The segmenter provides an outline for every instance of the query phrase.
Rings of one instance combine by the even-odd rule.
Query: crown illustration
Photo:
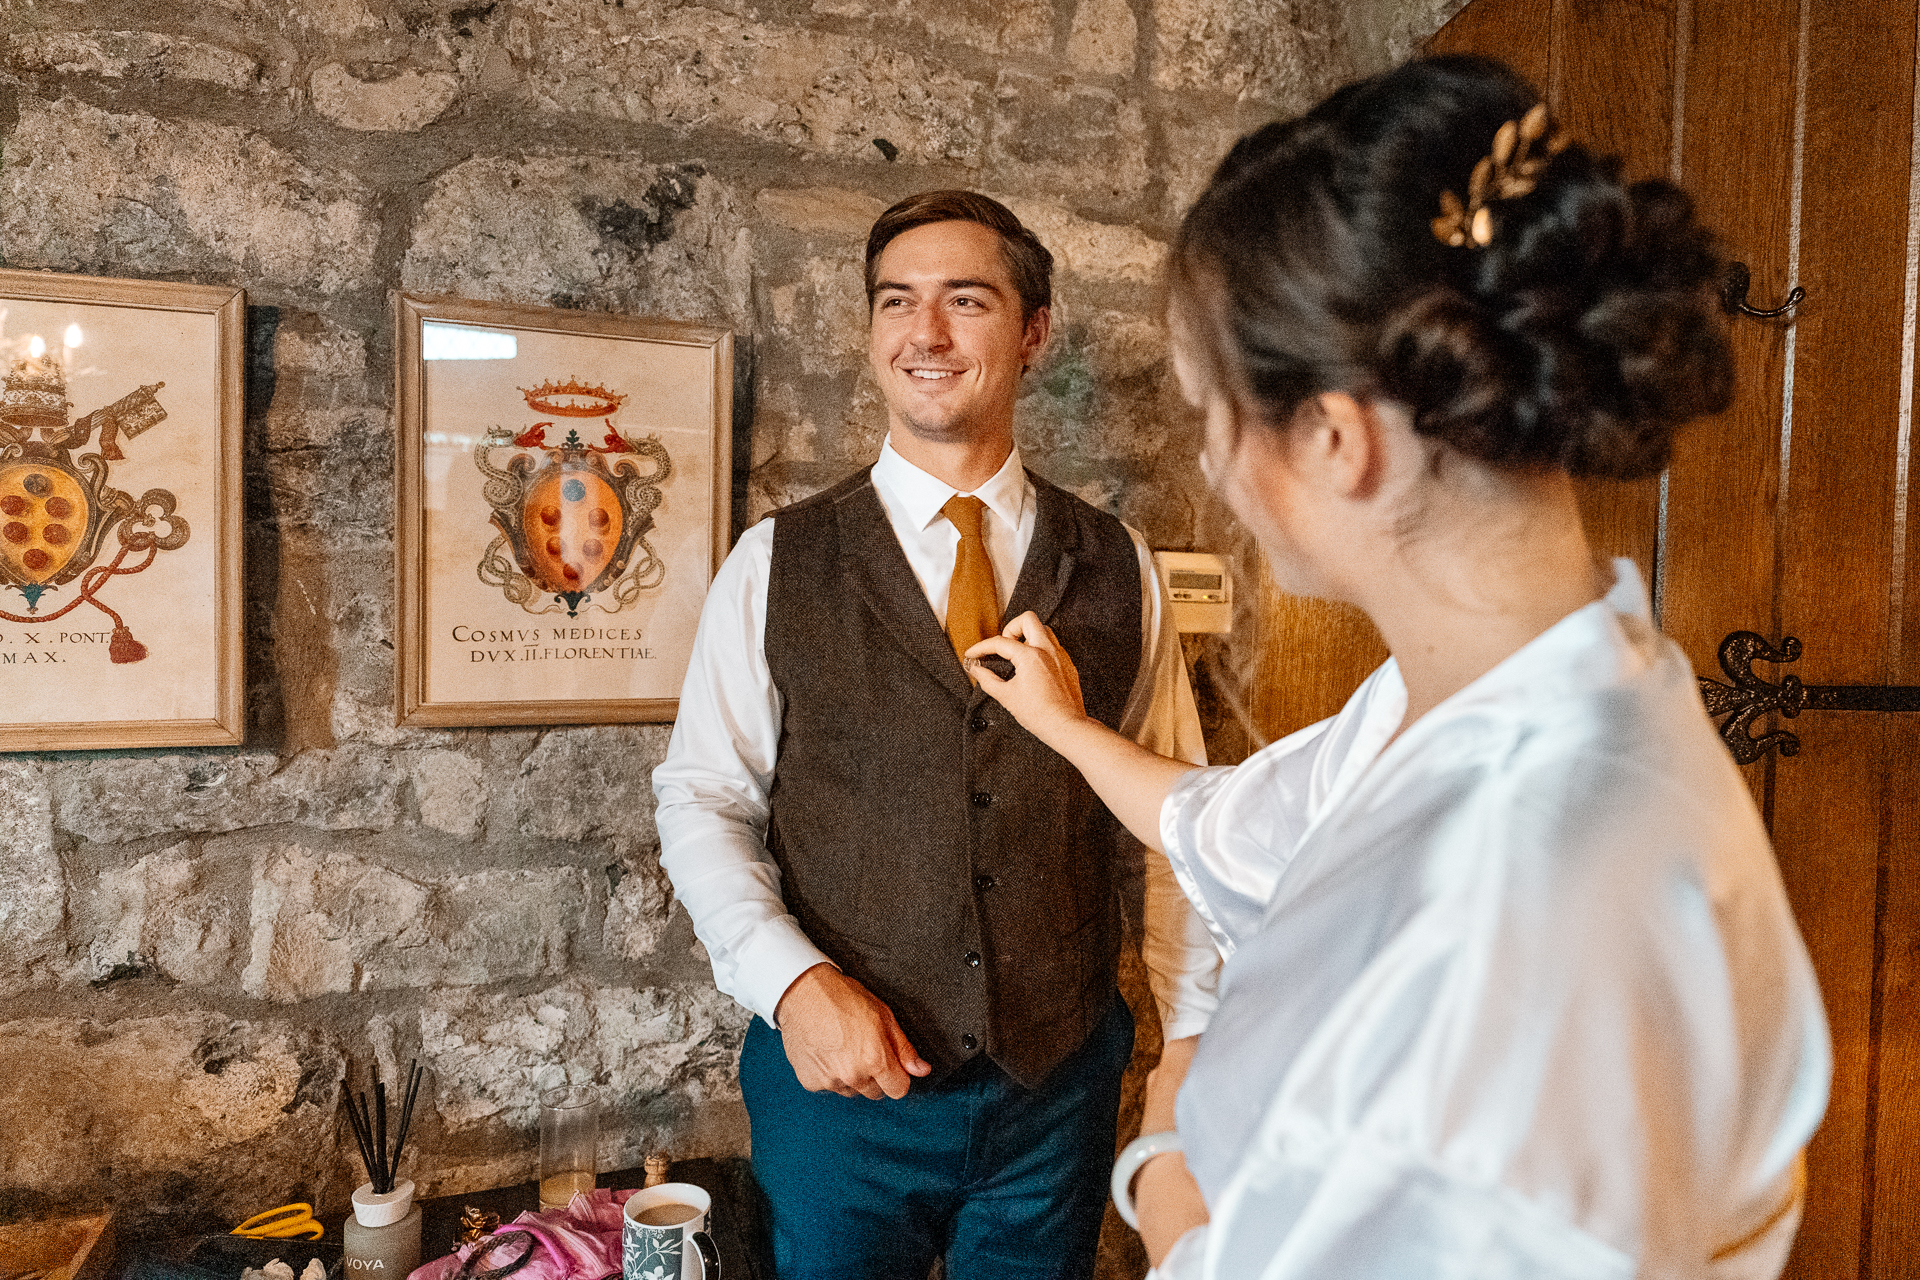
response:
[[[607,416],[617,411],[628,397],[597,385],[589,385],[577,380],[570,380],[564,383],[549,381],[531,389],[520,388],[529,407],[538,413],[564,417],[594,418]]]
[[[70,405],[61,368],[56,360],[44,357],[17,360],[0,384],[0,423],[25,431],[40,428],[50,432],[62,431],[68,426]]]

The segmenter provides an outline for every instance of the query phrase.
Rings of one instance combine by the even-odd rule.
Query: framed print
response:
[[[0,701],[0,751],[236,745],[243,740],[241,465],[245,293],[231,288],[0,270]]]
[[[732,338],[728,330],[651,319],[400,295],[396,301],[397,400],[400,428],[397,492],[398,722],[426,726],[635,722],[673,719],[707,587],[726,552],[730,521]]]

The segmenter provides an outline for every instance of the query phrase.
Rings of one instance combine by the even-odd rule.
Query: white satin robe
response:
[[[1573,613],[1394,739],[1407,699],[1394,661],[1374,672],[1338,715],[1271,745],[1238,767],[1197,770],[1167,798],[1160,828],[1175,873],[1226,954],[1219,1007],[1177,1101],[1178,1127],[1213,1220],[1181,1240],[1156,1274],[1166,1280],[1613,1280],[1626,1277],[1777,1277],[1799,1219],[1800,1151],[1825,1111],[1831,1056],[1818,990],[1761,822],[1738,772],[1706,717],[1686,658],[1651,626],[1643,588],[1629,560],[1608,598]]]

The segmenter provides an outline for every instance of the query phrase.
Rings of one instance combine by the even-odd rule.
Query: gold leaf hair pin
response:
[[[1568,134],[1560,130],[1547,140],[1539,155],[1530,155],[1533,145],[1546,133],[1548,118],[1546,103],[1537,104],[1519,121],[1505,121],[1495,136],[1492,152],[1477,163],[1470,178],[1468,198],[1465,204],[1449,189],[1440,194],[1441,216],[1432,220],[1433,235],[1444,244],[1458,248],[1470,242],[1477,247],[1486,247],[1492,239],[1490,202],[1521,197],[1534,191],[1543,168],[1572,141]]]

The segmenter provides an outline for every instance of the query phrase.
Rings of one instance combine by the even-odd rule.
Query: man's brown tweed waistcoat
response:
[[[1076,770],[970,683],[916,579],[866,472],[776,514],[764,648],[784,708],[767,844],[781,871],[783,898],[814,945],[888,1005],[938,1078],[983,1051],[1024,1085],[1035,1085],[1081,1043],[1114,998],[1121,926],[1115,883],[1115,824]],[[1036,477],[1036,527],[1005,616],[1033,610],[1053,629],[1078,669],[1089,715],[1117,728],[1136,678],[1141,654],[1142,604],[1138,556],[1121,522]]]

